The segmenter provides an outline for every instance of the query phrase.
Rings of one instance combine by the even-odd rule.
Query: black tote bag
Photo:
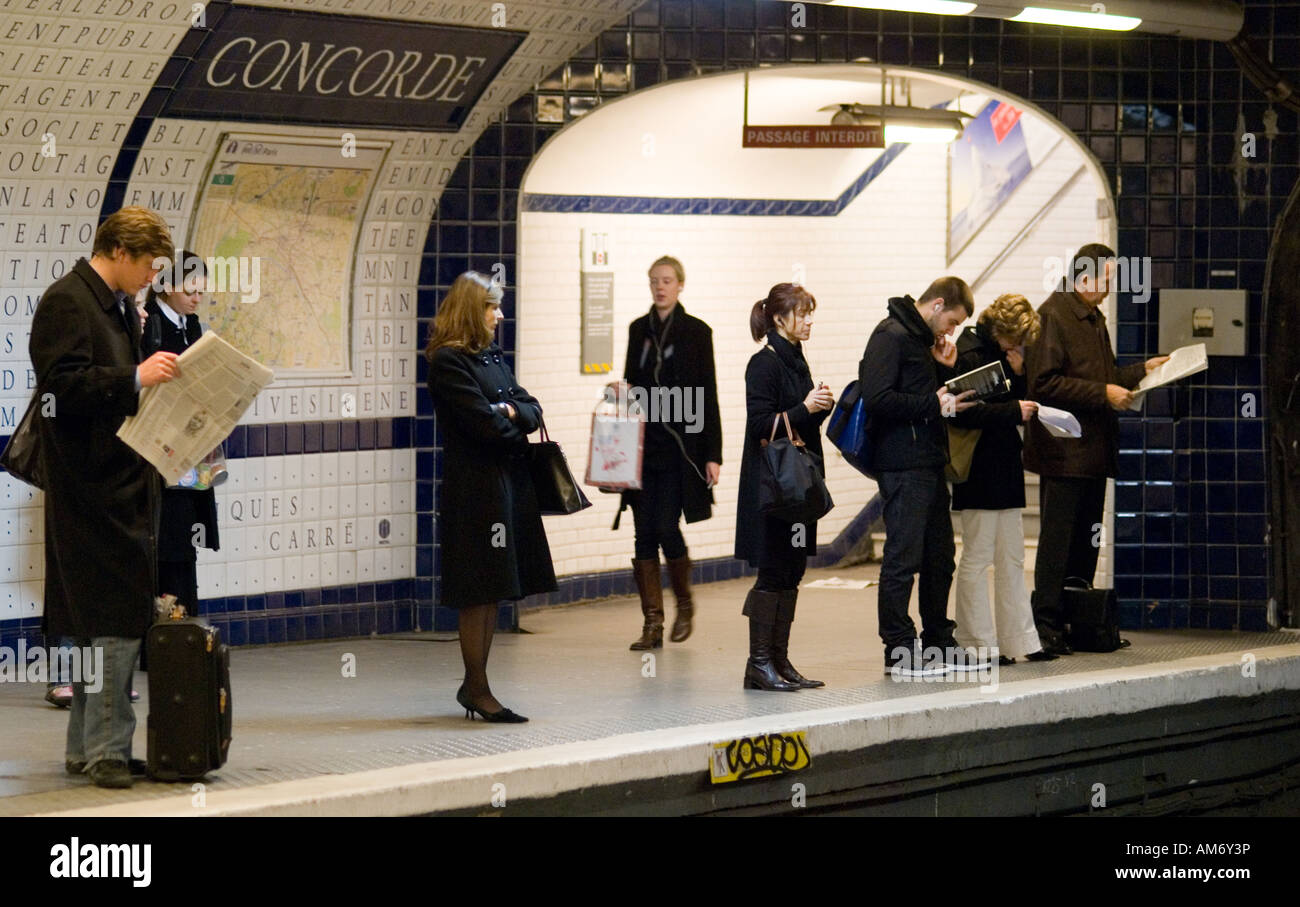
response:
[[[26,411],[0,457],[0,465],[11,474],[30,485],[42,490],[46,489],[46,479],[36,419],[40,417],[38,407],[41,401],[39,389],[33,396]]]
[[[574,479],[558,443],[551,440],[542,419],[540,428],[542,441],[529,444],[529,466],[540,513],[544,515],[558,515],[573,514],[592,505]]]
[[[787,414],[782,413],[775,417],[770,437],[761,441],[759,496],[759,510],[766,515],[787,523],[813,523],[832,509],[833,502],[824,481],[820,458],[806,448],[805,444],[791,428]],[[776,429],[783,418],[787,437],[775,439]]]

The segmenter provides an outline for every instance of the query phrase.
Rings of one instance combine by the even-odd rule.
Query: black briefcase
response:
[[[149,709],[147,729],[147,774],[157,781],[197,780],[225,763],[232,737],[232,701],[230,687],[228,646],[222,643],[220,631],[197,619],[165,619],[150,627],[145,641],[149,668]]]
[[[1112,652],[1129,645],[1129,641],[1121,638],[1118,622],[1118,603],[1114,589],[1095,589],[1085,580],[1075,577],[1066,579],[1062,594],[1062,608],[1066,625],[1066,641],[1073,650],[1085,652]]]

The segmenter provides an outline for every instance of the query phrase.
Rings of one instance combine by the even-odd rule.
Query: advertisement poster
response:
[[[1029,174],[1033,166],[1022,124],[1020,110],[1004,102],[990,100],[966,126],[961,137],[949,145],[949,221],[947,260],[950,264]]]

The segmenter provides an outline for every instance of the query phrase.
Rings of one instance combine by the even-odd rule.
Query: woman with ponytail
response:
[[[759,513],[759,480],[761,443],[772,435],[774,420],[784,414],[811,453],[822,456],[820,427],[834,405],[833,393],[825,383],[815,386],[801,346],[810,336],[816,302],[813,296],[800,286],[784,283],[773,286],[766,298],[754,304],[750,318],[751,336],[764,344],[751,358],[745,371],[747,418],[740,474],[736,527],[735,556],[758,568],[757,580],[749,592],[742,611],[749,619],[750,651],[744,675],[744,688],[785,692],[825,685],[822,681],[805,679],[788,660],[788,647],[800,581],[805,571],[808,553],[816,551],[816,522],[803,525],[802,530]]]

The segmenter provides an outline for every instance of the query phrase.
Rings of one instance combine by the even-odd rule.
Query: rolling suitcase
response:
[[[1062,608],[1067,629],[1066,641],[1073,650],[1084,652],[1112,652],[1129,645],[1128,640],[1121,639],[1118,621],[1118,605],[1114,589],[1095,589],[1086,581],[1076,576],[1066,579],[1062,594]]]
[[[200,620],[183,618],[161,620],[149,629],[146,640],[149,663],[149,711],[147,723],[147,774],[156,781],[196,780],[225,764],[232,736],[232,699],[230,690],[228,646],[222,643],[219,631]]]

